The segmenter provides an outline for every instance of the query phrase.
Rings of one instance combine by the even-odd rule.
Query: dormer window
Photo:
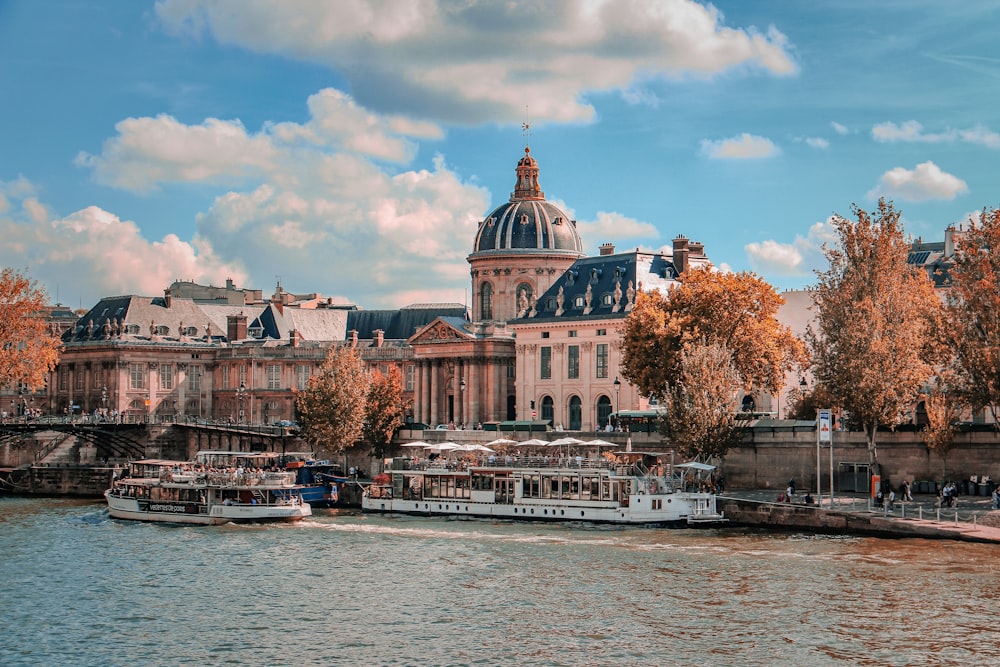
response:
[[[612,295],[608,293],[602,294],[601,301],[602,305],[607,306],[612,305]]]
[[[591,269],[591,282],[595,283],[599,281],[602,275],[602,269],[596,268]]]
[[[139,334],[140,328],[138,324],[127,324],[124,328],[124,333],[134,335]]]
[[[582,296],[577,296],[574,300],[574,306],[578,308],[583,308],[584,306],[584,297]]]
[[[250,337],[257,338],[261,338],[263,334],[263,327],[257,326],[247,328],[247,332]]]
[[[165,325],[157,325],[155,328],[155,334],[159,336],[167,336],[169,333],[169,327]]]

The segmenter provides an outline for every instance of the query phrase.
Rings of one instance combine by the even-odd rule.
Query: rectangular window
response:
[[[577,330],[570,330],[568,332],[567,331],[568,337],[572,338],[577,337]]]
[[[541,338],[544,339],[548,339],[550,336],[550,332],[546,331],[542,331],[544,332],[541,332]]]
[[[411,392],[415,390],[415,380],[416,366],[412,364],[406,366],[405,371],[405,391]]]
[[[540,350],[540,379],[551,379],[551,355],[552,349],[548,346],[543,346]]]
[[[226,389],[230,388],[230,366],[223,366],[221,370],[222,376],[222,388]]]
[[[202,366],[191,365],[188,370],[188,389],[192,391],[199,391],[201,388],[201,384]]]
[[[84,387],[84,371],[78,370],[75,374],[75,387],[77,391],[82,391]]]
[[[161,364],[159,368],[159,389],[170,390],[173,386],[173,379],[172,366],[165,364]]]
[[[311,375],[311,367],[307,365],[298,365],[296,368],[296,388],[299,390],[304,390],[307,388],[309,379]]]
[[[62,391],[68,391],[68,373],[64,371],[64,372],[60,373],[59,380],[59,389]]]
[[[247,366],[241,366],[239,369],[239,381],[240,385],[245,387],[249,386],[247,382]]]
[[[579,379],[579,365],[580,359],[579,354],[580,348],[577,344],[568,346],[567,365],[567,375],[568,379]]]
[[[92,373],[92,386],[95,388],[100,388],[104,384],[103,379],[103,369],[99,368],[95,368]]]
[[[597,329],[596,331],[596,335],[599,336],[605,336],[608,334],[607,333],[606,329]]]
[[[130,364],[130,389],[143,389],[145,386],[144,379],[143,364],[132,363],[134,364]]]
[[[281,365],[277,364],[269,364],[267,367],[267,375],[268,389],[279,389],[280,387]]]
[[[596,344],[596,378],[608,378],[608,352],[609,348],[608,344]]]

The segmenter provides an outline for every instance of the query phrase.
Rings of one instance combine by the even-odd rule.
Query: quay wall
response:
[[[916,431],[878,432],[876,446],[882,478],[895,486],[904,480],[933,482],[969,480],[973,476],[988,476],[995,482],[1000,482],[1000,433],[994,431],[957,433],[954,446],[946,458],[927,448]],[[798,488],[816,490],[817,450],[815,429],[789,431],[778,429],[755,428],[741,444],[729,450],[720,467],[720,472],[730,488],[783,490],[789,479],[794,478]],[[869,464],[869,455],[864,432],[834,431],[833,436],[833,462],[835,480],[839,477],[840,464]],[[820,449],[820,467],[823,488],[828,489],[830,461],[830,443],[823,443]],[[835,489],[840,490],[839,481],[835,481]]]
[[[3,491],[14,495],[35,496],[50,496],[101,499],[105,490],[111,486],[113,468],[102,466],[74,465],[64,466],[32,466],[11,471],[3,476]]]
[[[917,538],[958,540],[989,543],[997,543],[999,533],[994,530],[977,531],[944,524],[887,517],[876,513],[853,512],[798,504],[764,502],[723,496],[717,499],[717,509],[725,514],[731,525],[783,530],[804,531],[811,533],[863,535],[890,538]]]

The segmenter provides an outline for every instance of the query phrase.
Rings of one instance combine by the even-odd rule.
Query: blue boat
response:
[[[327,460],[303,459],[285,461],[285,469],[296,474],[295,484],[300,486],[300,494],[303,500],[313,507],[328,508],[341,506],[345,504],[343,491],[346,485],[353,480],[344,475],[339,465],[334,464]]]

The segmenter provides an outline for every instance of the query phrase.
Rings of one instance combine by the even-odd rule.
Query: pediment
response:
[[[468,335],[454,326],[440,319],[432,322],[418,332],[412,337],[408,341],[411,345],[425,343],[435,343],[455,341],[463,341],[468,339]]]

